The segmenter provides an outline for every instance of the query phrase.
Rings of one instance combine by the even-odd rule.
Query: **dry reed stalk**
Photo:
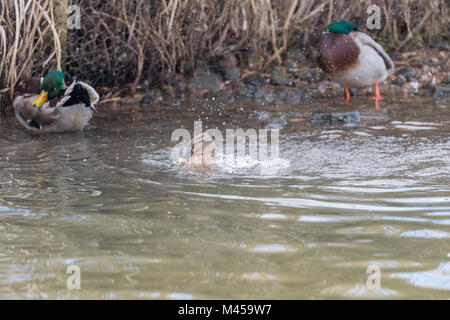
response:
[[[262,59],[258,70],[265,70],[275,61],[282,62],[285,53],[290,46],[302,47],[306,55],[313,57],[317,39],[325,26],[332,20],[347,19],[357,22],[363,29],[367,18],[366,9],[373,1],[321,0],[151,0],[109,0],[71,0],[69,4],[77,4],[82,12],[80,30],[68,30],[67,37],[66,77],[74,76],[91,81],[94,85],[111,86],[128,83],[132,93],[143,80],[156,79],[163,81],[175,74],[192,72],[197,60],[217,60],[230,52],[239,56],[240,62],[245,64],[246,52],[251,51]],[[62,67],[61,45],[52,9],[55,0],[1,0],[0,5],[0,83],[1,92],[11,91],[18,79],[37,74],[41,75],[51,69]],[[417,44],[416,39],[448,39],[450,18],[447,0],[378,0],[382,13],[382,29],[368,32],[390,50],[400,47],[413,47]]]
[[[9,92],[10,98],[13,96],[13,89],[19,80],[29,77],[37,72],[42,72],[42,66],[49,64],[54,68],[61,70],[61,46],[53,17],[48,14],[54,0],[37,1],[37,0],[10,0],[0,2],[0,56],[3,58],[0,62],[0,82],[1,88],[0,92]],[[50,34],[53,39],[53,45],[49,46],[44,39]],[[51,50],[49,54],[42,55],[50,46]]]

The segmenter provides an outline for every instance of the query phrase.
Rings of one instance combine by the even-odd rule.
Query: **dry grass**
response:
[[[329,22],[338,19],[350,19],[364,27],[367,17],[366,8],[374,2],[366,1],[323,0],[319,1],[297,0],[146,0],[73,0],[81,9],[81,30],[69,30],[67,37],[67,52],[61,52],[52,8],[61,0],[3,0],[0,4],[0,87],[10,91],[18,79],[34,74],[41,74],[51,69],[61,68],[61,54],[67,59],[66,74],[89,80],[95,85],[106,85],[110,86],[129,83],[132,90],[145,79],[150,83],[156,80],[161,81],[174,74],[190,72],[196,60],[215,60],[230,52],[238,54],[244,64],[242,52],[251,51],[264,58],[258,69],[264,69],[274,60],[282,60],[287,48],[293,45],[304,46],[306,55],[313,54],[318,35]],[[376,0],[382,11],[382,29],[370,33],[391,50],[425,45],[434,39],[441,39],[449,34],[449,10],[445,0]]]
[[[57,30],[56,30],[53,16],[50,9],[54,5],[53,0],[37,1],[15,0],[8,0],[0,2],[0,88],[4,88],[0,92],[6,92],[11,90],[19,79],[31,76],[31,70],[36,63],[40,64],[42,68],[48,67],[61,69],[61,47]],[[44,56],[39,53],[45,52]]]

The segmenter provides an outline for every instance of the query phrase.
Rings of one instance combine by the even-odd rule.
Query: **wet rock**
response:
[[[194,90],[198,92],[205,91],[205,90],[210,91],[217,91],[221,90],[222,86],[222,84],[218,75],[216,74],[210,73],[212,74],[201,74],[194,76],[191,80],[191,84]]]
[[[438,87],[437,86],[434,94],[433,97],[437,99],[445,99],[450,98],[450,86],[443,87],[439,86]]]
[[[242,87],[238,89],[236,96],[236,98],[240,99],[241,98],[252,98],[254,97],[255,89],[253,86],[248,86],[246,87]]]
[[[298,91],[291,91],[286,95],[284,99],[286,103],[291,104],[296,104],[300,103],[301,99],[301,97]]]
[[[286,55],[287,59],[291,61],[294,61],[299,64],[302,64],[306,59],[305,55],[303,53],[301,48],[295,46],[288,49]]]
[[[275,85],[282,86],[294,86],[295,83],[293,79],[284,73],[282,68],[281,67],[278,67],[274,68],[271,74],[271,83]]]
[[[413,93],[418,93],[419,91],[420,83],[416,80],[415,79],[412,81],[406,82],[402,87],[404,94]]]
[[[296,61],[287,61],[286,64],[286,68],[289,73],[291,73],[296,74],[300,66]]]
[[[316,125],[335,124],[354,124],[360,122],[360,114],[357,110],[352,112],[340,112],[326,113],[314,114],[312,118],[312,123]]]
[[[279,118],[276,118],[272,119],[266,124],[265,129],[281,129],[287,125],[287,120],[283,117]]]
[[[406,76],[401,75],[400,74],[397,78],[392,81],[392,83],[396,85],[401,86],[407,82],[406,78],[404,77]]]
[[[249,118],[249,119],[254,120],[268,120],[272,117],[271,116],[269,112],[262,111],[264,112],[258,112],[250,115]]]
[[[180,100],[176,100],[172,102],[171,105],[172,107],[176,107],[178,108],[182,106],[182,101]]]
[[[301,90],[284,90],[280,92],[280,98],[281,98],[286,102],[284,103],[292,104],[296,104],[300,103],[303,93]]]
[[[254,51],[251,51],[248,57],[248,66],[253,69],[257,68],[263,63],[264,59],[261,55]]]
[[[443,84],[450,84],[450,73],[449,71],[441,82]]]
[[[312,84],[316,83],[320,81],[325,81],[323,80],[331,81],[331,79],[323,72],[317,72],[311,71],[305,76],[305,80],[309,83]]]
[[[254,95],[254,97],[255,99],[264,100],[268,102],[272,102],[273,101],[273,97],[272,92],[267,90],[263,88],[258,88]]]
[[[289,119],[292,118],[303,118],[303,115],[299,113],[295,112],[288,112],[285,116],[285,118]]]
[[[204,95],[205,98],[213,100],[226,101],[230,99],[232,95],[230,91],[221,89],[223,90],[215,91],[217,92],[211,91],[209,92]]]
[[[393,52],[390,56],[393,61],[400,61],[402,59],[401,55],[397,52]]]
[[[208,73],[210,72],[209,67],[207,62],[202,60],[197,60],[195,66],[195,72],[200,74],[201,73]]]
[[[435,48],[441,50],[450,51],[450,43],[449,45],[448,41],[444,41],[436,43],[430,45],[431,48]]]
[[[240,71],[240,69],[236,67],[229,67],[225,69],[225,79],[228,80],[233,81],[239,79],[241,74]]]
[[[266,82],[265,78],[257,74],[253,75],[251,75],[245,78],[244,81],[245,84],[250,85],[256,88],[259,88],[263,86]]]
[[[341,92],[344,92],[344,90],[341,85],[336,82],[332,81],[322,81],[318,84],[317,88],[318,92],[322,94],[322,95],[329,94],[337,95],[338,94]]]
[[[284,90],[279,93],[280,97],[285,103],[290,104],[297,104],[301,102],[302,101],[311,99],[311,88],[305,87],[303,88]]]
[[[223,58],[221,61],[221,65],[224,67],[228,67],[228,68],[232,67],[236,67],[238,63],[238,62],[235,55],[232,53],[227,53]]]
[[[416,70],[413,68],[408,66],[408,67],[401,68],[401,69],[396,72],[396,74],[400,76],[404,76],[407,81],[412,81],[415,79],[416,75]]]
[[[162,96],[158,89],[153,89],[149,91],[145,94],[145,96],[138,102],[141,104],[150,104],[156,101],[160,101],[162,98]]]
[[[301,48],[295,46],[288,49],[286,55],[286,69],[289,73],[296,74],[299,72],[300,66],[304,65],[307,60],[304,54],[303,53]]]

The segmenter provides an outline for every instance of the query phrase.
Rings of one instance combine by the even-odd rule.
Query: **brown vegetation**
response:
[[[292,45],[302,46],[306,56],[314,56],[317,38],[327,24],[336,19],[352,20],[364,27],[368,15],[366,9],[371,4],[377,4],[381,7],[382,19],[382,29],[371,33],[390,51],[406,47],[423,46],[449,35],[449,10],[445,0],[360,1],[328,0],[313,1],[301,0],[140,0],[73,0],[68,3],[78,5],[81,10],[81,30],[65,30],[58,21],[58,6],[65,8],[64,0],[1,0],[0,7],[0,85],[1,92],[11,92],[17,80],[32,75],[41,75],[52,69],[61,68],[66,71],[67,80],[74,76],[90,81],[94,85],[114,86],[126,83],[131,84],[131,89],[144,80],[149,82],[162,81],[169,75],[191,73],[196,60],[213,60],[231,52],[235,53],[241,63],[245,63],[246,52],[252,52],[261,56],[260,70],[266,68],[271,61],[283,59],[287,48]],[[61,34],[67,32],[67,42]]]

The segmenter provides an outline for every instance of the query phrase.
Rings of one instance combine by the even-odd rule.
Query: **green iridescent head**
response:
[[[59,71],[52,71],[45,76],[40,86],[40,92],[44,91],[48,93],[48,99],[53,99],[57,97],[59,93],[59,92],[63,87],[63,73]]]
[[[326,31],[336,33],[344,34],[348,34],[353,31],[358,31],[357,26],[353,23],[349,21],[345,20],[340,20],[334,22],[327,26]]]
[[[40,95],[33,101],[33,105],[39,108],[48,100],[51,100],[57,98],[64,85],[63,78],[63,73],[59,71],[52,71],[45,76],[40,85],[39,92],[40,90]]]

